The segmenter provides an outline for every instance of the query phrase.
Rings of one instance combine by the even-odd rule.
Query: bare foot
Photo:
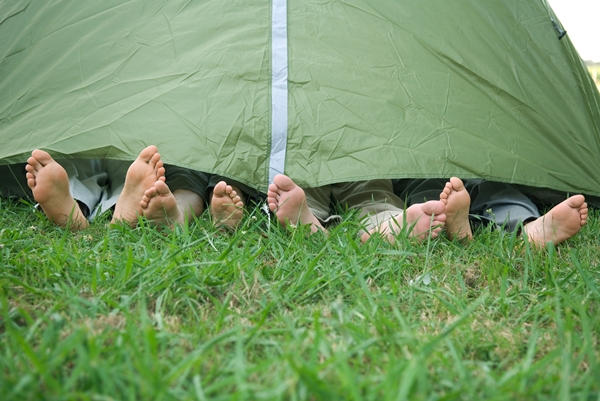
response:
[[[211,214],[216,225],[230,227],[228,228],[235,229],[239,224],[243,216],[243,210],[244,204],[240,196],[235,189],[224,181],[220,181],[214,188],[210,206],[211,206]]]
[[[47,152],[40,150],[34,150],[31,157],[27,161],[26,169],[27,184],[32,190],[34,197],[50,221],[62,227],[69,227],[74,230],[82,229],[87,227],[88,223],[77,203],[73,198],[70,192],[68,176],[64,168],[53,159]]]
[[[157,224],[165,225],[173,228],[175,224],[184,224],[184,215],[179,206],[175,197],[165,182],[161,180],[157,180],[154,185],[145,191],[140,203],[144,216],[149,220]]]
[[[112,221],[113,223],[119,220],[123,220],[133,226],[136,225],[138,217],[143,214],[143,210],[141,206],[141,202],[146,190],[154,186],[157,180],[165,181],[163,163],[161,159],[156,146],[152,145],[144,149],[128,169],[123,190],[118,199]]]
[[[556,245],[564,241],[578,233],[583,226],[587,223],[588,213],[588,208],[583,195],[574,195],[564,201],[556,206],[547,213],[536,220],[524,225],[524,230],[531,242],[540,247],[544,247],[546,243],[551,242]]]
[[[274,177],[274,182],[269,186],[267,194],[267,202],[271,211],[275,213],[280,223],[284,226],[289,225],[293,227],[298,224],[306,225],[311,224],[311,233],[315,233],[319,230],[326,231],[319,221],[310,211],[308,207],[305,192],[288,177],[284,175],[279,174]]]
[[[369,232],[362,235],[361,239],[364,243],[373,233],[377,232],[385,236],[389,242],[393,244],[396,239],[396,235],[402,231],[405,226],[410,230],[407,236],[416,238],[419,242],[425,240],[430,234],[432,238],[437,238],[444,225],[446,219],[444,202],[438,201],[428,201],[428,202],[412,205],[403,213],[398,215],[383,223]]]
[[[464,239],[470,240],[473,238],[469,219],[470,196],[464,186],[463,181],[456,177],[452,177],[445,185],[445,187],[440,195],[440,201],[445,204],[445,211],[446,217],[445,228],[447,235],[450,240],[457,239],[461,240]]]

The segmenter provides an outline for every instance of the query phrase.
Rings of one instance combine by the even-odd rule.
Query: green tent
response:
[[[301,185],[310,186],[372,178],[473,177],[600,196],[600,96],[572,43],[545,0],[412,0],[241,0],[219,1],[197,0],[13,0],[0,2],[0,164],[24,162],[33,148],[44,148],[57,157],[134,159],[145,145],[157,144],[165,162],[234,178],[264,191],[275,173],[285,172]]]

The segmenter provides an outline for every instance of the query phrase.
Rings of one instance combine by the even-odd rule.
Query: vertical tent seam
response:
[[[273,182],[275,175],[284,173],[287,142],[288,108],[288,70],[287,15],[287,0],[273,0],[272,7],[272,73],[271,106],[272,113],[271,118],[271,144],[269,166],[269,183]]]

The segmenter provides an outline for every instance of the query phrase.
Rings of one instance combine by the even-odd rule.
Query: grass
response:
[[[600,337],[600,227],[598,212],[593,212],[589,223],[579,235],[557,248],[534,250],[516,235],[483,230],[469,246],[439,239],[419,244],[400,238],[395,247],[375,237],[363,246],[358,240],[359,222],[351,215],[327,237],[319,234],[307,238],[305,227],[289,232],[272,223],[258,209],[251,211],[237,232],[224,235],[213,229],[207,218],[200,218],[187,227],[164,233],[141,222],[140,228],[108,227],[106,220],[94,222],[88,230],[74,234],[50,225],[43,215],[31,211],[31,205],[0,200],[0,391],[3,400],[340,400],[440,400],[465,399],[515,400],[600,399],[599,341]]]

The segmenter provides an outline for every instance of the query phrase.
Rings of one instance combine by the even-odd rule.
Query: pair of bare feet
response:
[[[404,230],[412,237],[423,240],[430,236],[434,238],[438,236],[442,229],[446,219],[444,201],[429,201],[424,203],[412,205],[406,211],[383,223],[361,236],[361,240],[365,242],[373,233],[379,233],[393,243],[397,234]],[[267,200],[270,210],[275,213],[281,224],[285,226],[305,225],[310,224],[312,234],[320,230],[326,232],[326,230],[315,216],[310,211],[307,202],[305,192],[288,177],[284,175],[277,175],[268,189]]]
[[[203,199],[192,191],[181,189],[171,192],[167,184],[162,180],[157,180],[154,185],[145,191],[140,204],[143,210],[143,216],[148,220],[160,225],[168,226],[172,228],[176,225],[186,224],[193,216],[199,216],[203,211]],[[224,181],[220,181],[213,189],[210,211],[215,225],[233,229],[237,228],[242,219],[244,204],[240,196],[241,192]]]
[[[165,168],[157,148],[153,144],[144,149],[128,169],[123,190],[116,204],[112,222],[123,221],[133,226],[137,224],[138,216],[144,216],[149,220],[159,225],[166,225],[172,227],[176,224],[182,224],[193,215],[199,215],[203,210],[203,199],[192,191],[176,190],[173,194],[165,182]],[[26,165],[27,183],[32,190],[34,197],[48,218],[55,224],[77,230],[86,228],[89,224],[78,204],[70,193],[68,175],[64,168],[46,152],[41,150],[34,150]],[[243,211],[243,203],[237,191],[231,186],[222,181],[214,187],[211,204],[211,210],[215,223],[235,228],[241,220]]]
[[[575,195],[570,197],[550,210],[549,212],[533,221],[527,223],[523,225],[524,232],[530,242],[538,247],[544,247],[549,241],[556,245],[576,235],[586,223],[588,216],[588,208],[583,195]],[[472,240],[472,232],[469,221],[470,196],[459,178],[453,177],[446,183],[439,200],[445,204],[446,220],[445,229],[449,239]]]

